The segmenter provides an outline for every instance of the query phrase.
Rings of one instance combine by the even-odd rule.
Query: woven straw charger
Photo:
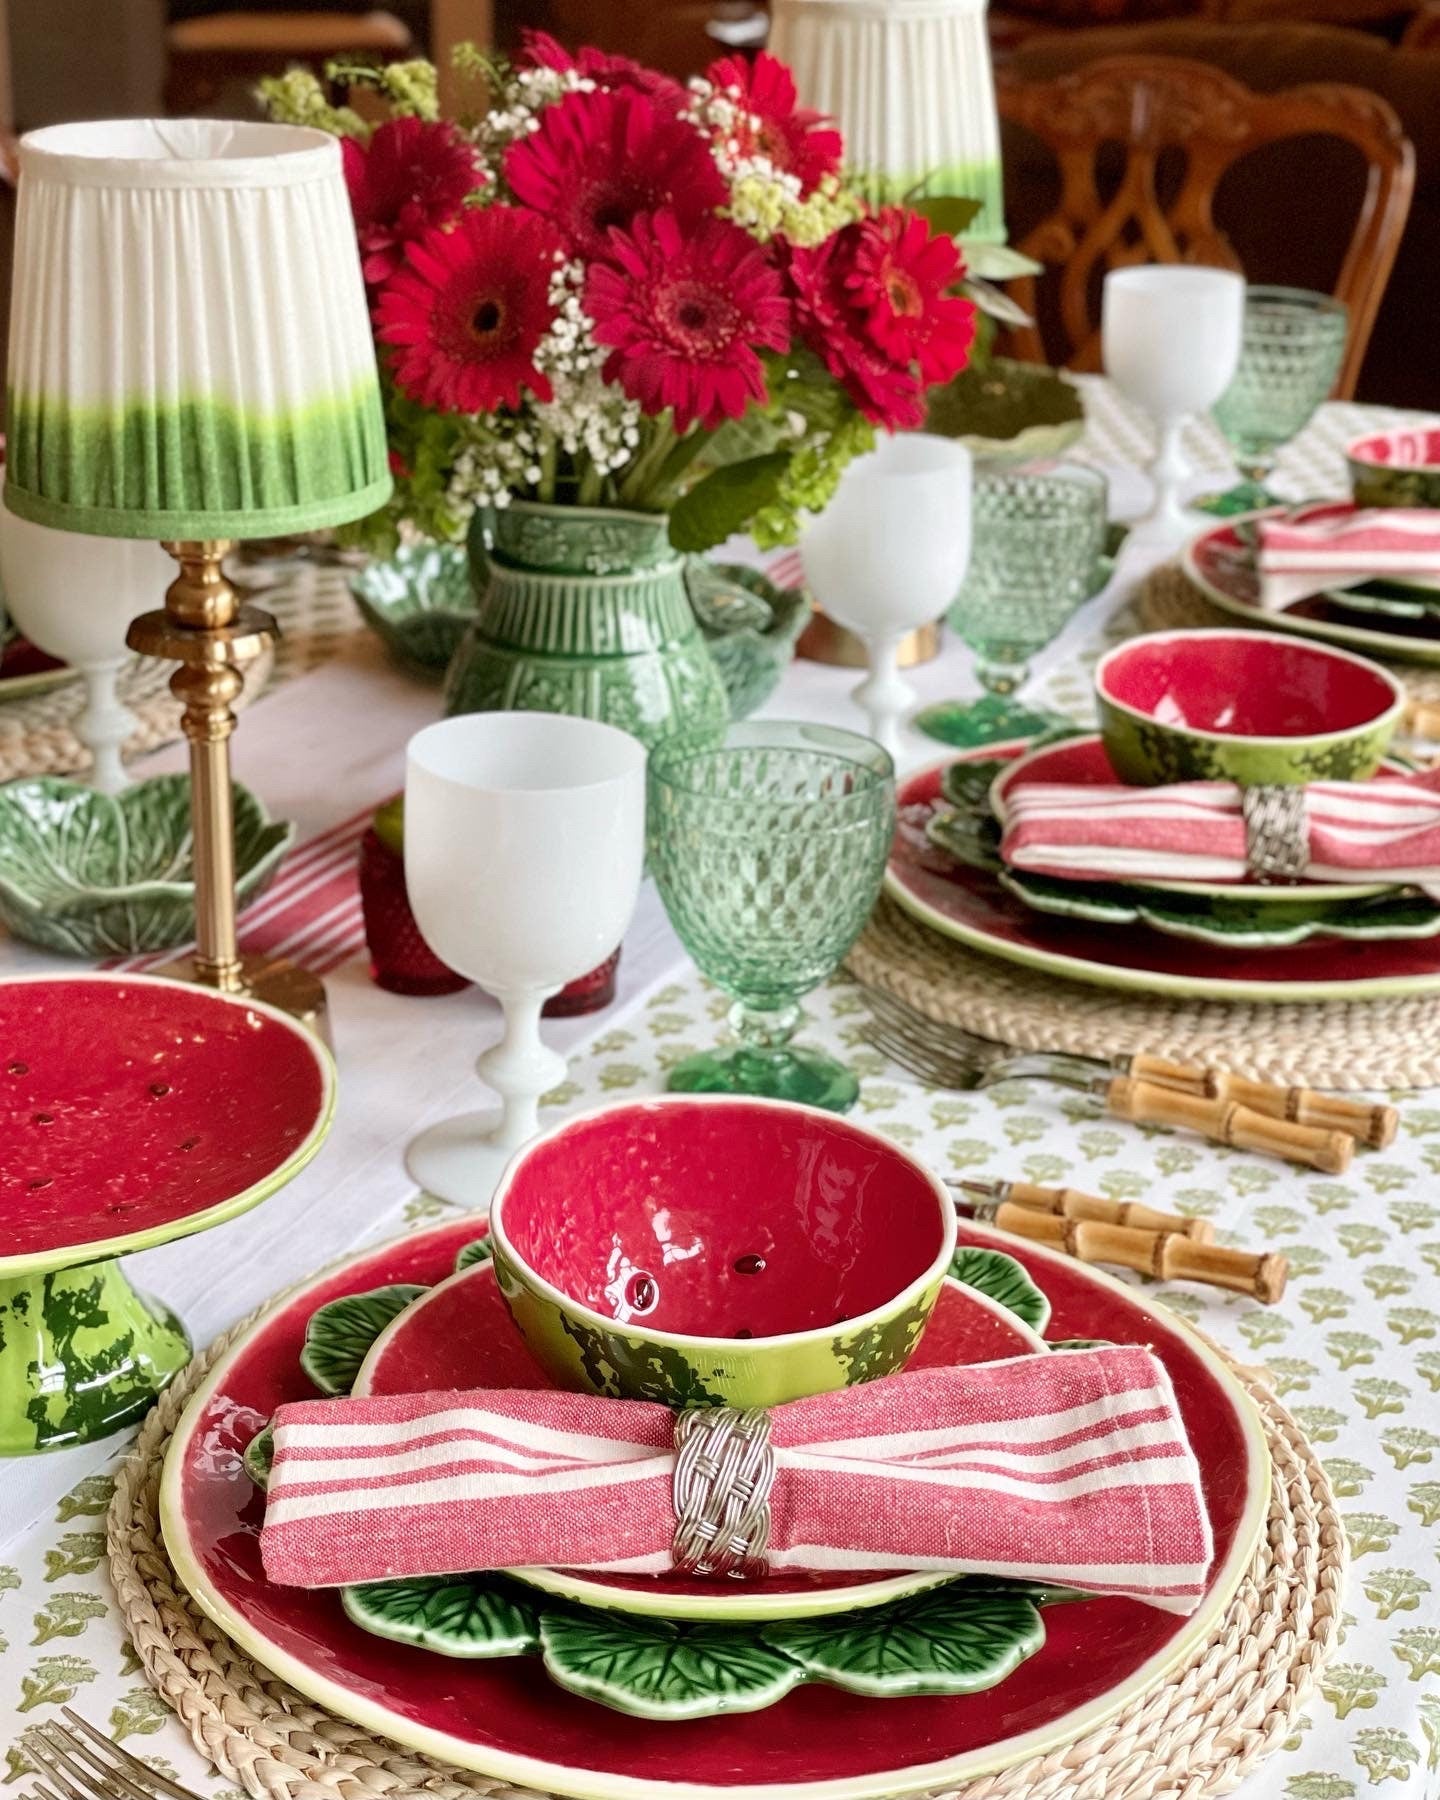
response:
[[[1346,1556],[1345,1542],[1331,1487],[1314,1453],[1258,1372],[1230,1363],[1260,1415],[1273,1462],[1268,1522],[1249,1570],[1210,1639],[1176,1670],[1114,1718],[1069,1746],[944,1792],[960,1800],[1194,1800],[1228,1791],[1256,1762],[1282,1743],[1337,1639]],[[438,1763],[336,1718],[257,1665],[202,1614],[178,1581],[161,1538],[157,1509],[162,1463],[184,1406],[215,1363],[259,1316],[257,1312],[191,1362],[159,1400],[120,1472],[108,1520],[109,1565],[126,1631],[151,1683],[172,1707],[198,1748],[226,1778],[269,1800],[328,1800],[420,1790],[447,1800],[531,1793]]]

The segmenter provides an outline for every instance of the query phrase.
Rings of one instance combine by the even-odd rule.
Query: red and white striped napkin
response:
[[[778,1406],[771,1413],[776,1466],[768,1556],[772,1571],[930,1569],[1028,1579],[1130,1597],[1179,1614],[1193,1611],[1204,1589],[1213,1548],[1197,1467],[1164,1366],[1143,1346],[1118,1346],[904,1374]],[[523,1566],[581,1567],[627,1573],[662,1573],[671,1567],[674,1414],[664,1406],[563,1393],[480,1390],[286,1404],[278,1410],[262,1547],[266,1574],[277,1583],[307,1587]]]
[[[1328,504],[1265,518],[1258,521],[1256,564],[1260,579],[1260,607],[1267,611],[1281,610],[1295,601],[1332,588],[1345,588],[1378,576],[1440,585],[1440,510],[1393,508],[1358,509],[1345,505]]]
[[[1225,782],[1194,782],[1152,787],[1066,785],[1020,782],[1005,797],[1005,827],[1000,848],[1001,859],[1012,868],[1076,881],[1166,879],[1243,880],[1248,876],[1241,788]],[[1440,893],[1440,769],[1362,782],[1316,782],[1305,787],[1310,856],[1305,879],[1360,883],[1383,879]]]

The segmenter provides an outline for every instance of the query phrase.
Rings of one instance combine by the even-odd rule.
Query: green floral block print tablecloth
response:
[[[1292,1283],[1281,1307],[1265,1309],[1241,1297],[1171,1284],[1163,1298],[1248,1363],[1263,1364],[1325,1459],[1341,1499],[1353,1551],[1343,1641],[1299,1730],[1239,1791],[1256,1800],[1346,1800],[1375,1788],[1392,1800],[1421,1800],[1440,1789],[1440,1093],[1401,1097],[1402,1135],[1388,1152],[1361,1152],[1345,1180],[1329,1180],[1172,1133],[1136,1129],[1100,1118],[1086,1098],[1047,1083],[1011,1083],[974,1095],[927,1090],[864,1043],[864,1004],[857,989],[836,983],[812,1002],[809,1036],[846,1056],[864,1077],[858,1116],[949,1174],[1022,1176],[1211,1217],[1223,1242],[1283,1247],[1292,1261]],[[16,1731],[67,1701],[200,1791],[226,1798],[235,1792],[202,1764],[120,1638],[103,1565],[103,1518],[110,1481],[98,1473],[75,1487],[44,1526],[27,1534],[0,1573],[0,1718]],[[548,1104],[551,1119],[608,1099],[659,1090],[664,1067],[717,1039],[727,1003],[693,976],[660,987],[615,1020],[603,1021]],[[444,1215],[442,1202],[397,1196],[397,1207],[372,1233],[377,1239]],[[24,1760],[13,1748],[0,1767],[0,1794],[20,1788]]]

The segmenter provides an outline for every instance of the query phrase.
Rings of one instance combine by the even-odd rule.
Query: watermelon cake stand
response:
[[[137,1420],[190,1355],[190,1343],[176,1316],[134,1290],[118,1258],[223,1223],[277,1192],[315,1156],[332,1124],[335,1068],[325,1047],[290,1016],[246,998],[153,977],[88,973],[0,981],[0,1455],[25,1454],[100,1438]]]

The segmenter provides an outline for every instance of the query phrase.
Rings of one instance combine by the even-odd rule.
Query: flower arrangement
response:
[[[340,134],[386,393],[396,497],[366,527],[377,546],[409,529],[438,539],[460,535],[476,505],[502,508],[513,498],[667,512],[677,549],[705,550],[742,528],[768,546],[793,539],[803,510],[823,507],[848,460],[872,445],[874,432],[922,425],[927,390],[965,369],[976,327],[955,233],[969,217],[963,200],[870,207],[842,178],[842,139],[829,120],[800,106],[790,70],[770,56],[722,58],[686,86],[625,58],[586,49],[572,56],[550,37],[532,32],[513,67],[464,52],[456,67],[483,85],[485,103],[470,119],[440,119],[433,66],[331,67],[333,81],[377,87],[390,105],[379,125],[333,104],[316,78],[298,70],[263,84],[272,115]]]

